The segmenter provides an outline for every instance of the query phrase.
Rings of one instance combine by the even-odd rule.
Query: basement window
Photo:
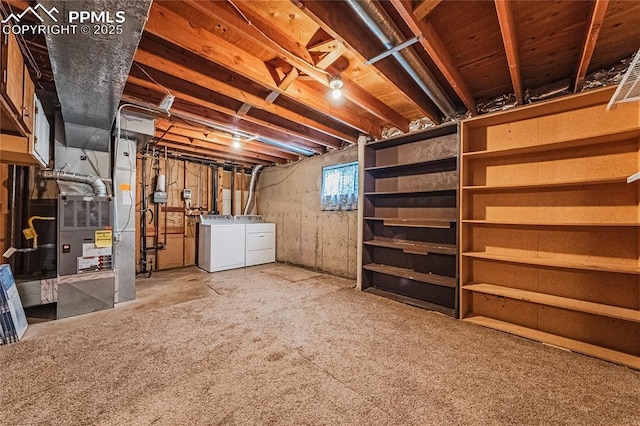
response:
[[[356,210],[358,201],[358,162],[350,162],[331,166],[323,167],[321,202],[323,211],[329,211]]]

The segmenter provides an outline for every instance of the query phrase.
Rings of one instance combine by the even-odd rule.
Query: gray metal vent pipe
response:
[[[105,181],[106,179],[95,176],[63,171],[58,169],[53,170],[43,170],[40,175],[43,179],[52,180],[56,180],[86,184],[92,187],[94,196],[99,197],[108,197],[107,188]]]
[[[253,203],[255,195],[254,194],[258,176],[259,172],[263,167],[263,165],[256,165],[253,170],[250,184],[248,197],[243,214],[245,215],[249,215],[253,207]]]
[[[455,115],[456,110],[452,102],[436,81],[432,74],[426,68],[416,53],[409,47],[401,51],[392,54],[402,67],[443,113],[448,117]],[[375,4],[373,0],[346,0],[346,2],[366,25],[384,45],[388,50],[405,41],[403,35],[385,11]]]

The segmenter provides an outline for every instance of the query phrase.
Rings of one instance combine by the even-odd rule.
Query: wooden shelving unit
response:
[[[626,178],[640,170],[640,107],[638,103],[621,105],[610,111],[604,109],[614,89],[603,89],[494,114],[464,120],[461,124],[460,286],[460,315],[463,320],[640,369],[640,194],[638,182],[627,184]]]
[[[362,188],[364,217],[361,225],[363,232],[362,257],[362,288],[368,291],[428,309],[436,310],[455,317],[457,313],[458,286],[457,281],[457,242],[458,148],[457,124],[453,123],[424,131],[368,143],[364,148],[364,157],[360,159],[364,165],[364,184]]]

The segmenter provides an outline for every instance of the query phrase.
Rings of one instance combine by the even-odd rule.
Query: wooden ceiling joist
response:
[[[203,129],[196,129],[192,127],[166,121],[156,121],[156,130],[203,141],[208,142],[217,143],[228,147],[232,147],[232,140],[230,136],[213,130]],[[255,153],[267,155],[289,161],[297,160],[300,156],[254,140],[244,142],[244,151],[251,153]]]
[[[186,88],[177,87],[176,84],[172,84],[165,78],[163,80],[174,96],[185,101],[225,114],[231,117],[236,116],[241,120],[256,124],[282,133],[280,141],[284,141],[291,136],[305,140],[314,145],[326,146],[332,148],[339,148],[341,145],[341,141],[335,139],[325,138],[323,134],[318,134],[314,131],[304,128],[297,123],[292,122],[285,128],[270,122],[255,118],[248,114],[240,115],[234,110],[217,104],[201,97],[196,97],[191,94],[183,92]],[[140,87],[161,92],[163,89],[153,82],[130,75],[128,81],[133,84]],[[273,121],[283,121],[281,118],[277,117]],[[207,97],[204,89],[201,96]]]
[[[231,163],[250,168],[258,164],[265,165],[272,164],[268,162],[256,160],[251,157],[242,157],[230,155],[226,155],[225,153],[215,153],[207,148],[196,146],[186,145],[163,140],[157,144],[158,148],[166,147],[172,149],[178,154],[183,154],[192,155],[201,158],[205,158],[218,163]]]
[[[144,49],[139,49],[134,57],[135,62],[187,81],[229,97],[240,100],[252,106],[269,112],[275,115],[318,131],[330,137],[353,143],[358,139],[355,135],[346,134],[291,110],[270,103],[260,97],[192,69],[188,65],[173,61],[157,54],[146,50],[146,45]]]
[[[515,26],[511,6],[511,0],[494,0],[503,41],[513,87],[517,103],[523,105],[523,88],[520,68],[518,48]]]
[[[322,58],[317,61],[315,65],[319,68],[326,69],[342,56],[346,50],[346,49],[342,44],[335,49],[327,53]]]
[[[429,20],[421,21],[422,18],[414,17],[415,13],[412,15],[410,7],[410,2],[406,0],[391,0],[391,3],[415,36],[420,36],[420,43],[443,75],[467,108],[472,114],[476,114],[476,102],[472,93],[454,63],[449,53]],[[425,0],[421,5],[427,3],[439,3],[439,1],[433,1]]]
[[[379,54],[380,48],[372,39],[372,34],[368,33],[350,20],[347,14],[337,10],[340,5],[336,2],[306,1],[299,1],[294,3],[328,34],[340,42],[363,63]],[[441,118],[440,114],[435,106],[393,61],[379,61],[369,67],[388,84],[397,90],[399,96],[418,107],[424,115],[431,119],[435,123],[441,123]]]
[[[597,0],[593,1],[582,47],[574,79],[573,92],[576,93],[582,88],[596,44],[604,19],[609,2],[609,0]]]
[[[208,31],[193,25],[186,19],[179,15],[158,4],[154,4],[150,11],[149,17],[144,30],[186,50],[229,69],[233,70],[247,78],[271,90],[279,90],[265,63],[258,58]],[[380,138],[383,129],[380,124],[371,120],[356,116],[343,108],[334,108],[321,99],[326,95],[300,82],[294,81],[285,94],[292,97],[297,101],[307,106],[350,126],[359,131]]]
[[[302,58],[302,56],[310,57],[309,52],[301,46],[291,42],[287,36],[281,33],[277,32],[275,28],[255,22],[249,23],[238,13],[234,13],[227,8],[225,3],[220,1],[208,2],[193,0],[184,1],[205,15],[231,28],[243,37],[249,38],[260,46],[312,78],[325,87],[329,87],[329,76],[322,66],[314,65],[308,60]],[[406,131],[408,130],[408,120],[388,106],[351,81],[346,76],[342,76],[344,87],[343,93],[346,99],[384,121]],[[251,14],[252,12],[245,2],[234,2],[233,4],[244,14]],[[304,53],[299,52],[304,49]]]
[[[423,20],[434,8],[440,4],[442,0],[424,0],[416,6],[413,10],[413,15],[417,21]]]
[[[196,117],[221,126],[239,131],[247,134],[256,135],[285,144],[289,144],[311,152],[320,153],[325,153],[324,148],[318,145],[309,146],[307,142],[276,131],[272,129],[249,122],[241,120],[223,113],[195,104],[190,103],[176,98],[174,105],[171,110],[172,115],[186,117],[191,116]],[[138,86],[128,83],[125,89],[125,93],[122,98],[123,102],[138,103],[149,103],[156,106],[162,96],[153,90]]]
[[[156,133],[156,137],[164,141],[182,145],[185,147],[199,147],[206,150],[212,154],[223,156],[230,159],[245,161],[249,161],[253,159],[273,164],[274,163],[283,163],[284,161],[279,158],[263,154],[255,153],[249,153],[239,149],[237,151],[230,146],[225,145],[218,142],[214,143],[193,138],[186,137],[174,134],[170,132],[165,134],[166,133],[157,129]]]

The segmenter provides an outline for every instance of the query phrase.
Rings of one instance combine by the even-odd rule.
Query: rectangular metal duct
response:
[[[76,26],[65,34],[47,34],[46,39],[57,91],[65,124],[66,146],[99,151],[109,151],[110,131],[141,36],[153,0],[73,0],[69,1],[55,0],[43,0],[39,3],[51,10],[57,22],[49,21],[44,23],[61,26]]]

